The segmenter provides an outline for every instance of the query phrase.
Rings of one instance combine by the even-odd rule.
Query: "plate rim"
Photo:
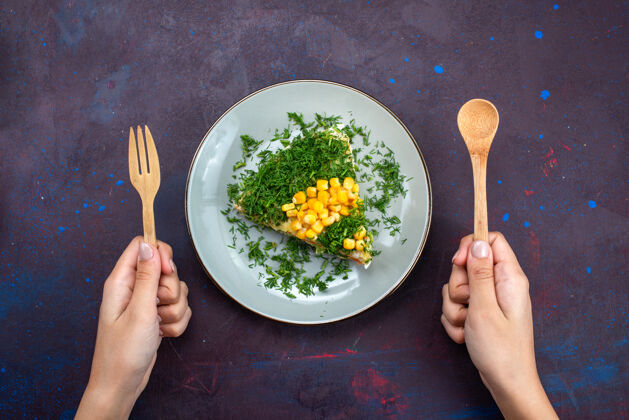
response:
[[[406,280],[414,269],[424,250],[429,235],[432,219],[433,202],[431,182],[427,165],[424,157],[415,138],[403,122],[385,105],[375,98],[359,89],[337,82],[320,79],[299,79],[280,82],[261,88],[247,95],[236,102],[227,109],[221,115],[211,126],[202,138],[193,156],[188,171],[184,199],[184,210],[188,235],[196,256],[206,275],[222,293],[230,298],[242,307],[254,313],[267,319],[291,325],[303,326],[308,325],[321,325],[335,323],[352,318],[372,308],[395,292]],[[190,186],[191,174],[199,153],[209,134],[220,121],[234,108],[248,99],[264,91],[283,85],[303,83],[303,82],[328,84],[351,90],[374,102],[388,112],[400,125],[410,138],[421,160],[426,177],[428,190],[428,212],[426,228],[417,254],[412,264],[404,274],[395,287],[367,306],[355,312],[329,320],[300,322],[292,321],[272,316],[261,312],[241,302],[233,296],[225,291],[211,274],[201,258],[199,252],[192,236],[188,211],[188,195]]]

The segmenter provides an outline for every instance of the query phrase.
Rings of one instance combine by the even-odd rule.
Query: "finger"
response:
[[[161,305],[157,307],[157,311],[162,320],[161,322],[162,324],[175,323],[183,318],[188,307],[187,292],[186,293],[182,293],[181,298],[175,303],[168,305]]]
[[[172,247],[166,243],[158,240],[157,242],[157,246],[160,253],[162,273],[167,274],[172,274],[175,270],[173,262],[172,264],[173,254]]]
[[[496,231],[496,238],[492,245],[492,250],[495,256],[495,264],[494,269],[497,301],[502,311],[508,318],[512,316],[519,315],[527,316],[530,311],[529,284],[528,280],[521,268],[514,253],[503,235]]]
[[[453,264],[450,278],[448,284],[448,290],[450,299],[456,303],[465,304],[469,304],[469,283],[466,268]]]
[[[447,284],[442,287],[442,296],[443,300],[442,305],[442,312],[443,314],[451,325],[463,328],[467,314],[467,309],[464,305],[457,303],[453,302],[450,298],[448,290]]]
[[[494,277],[494,269],[492,251],[488,242],[482,241],[474,241],[468,250],[467,263],[467,274],[469,283],[470,293],[469,306],[484,310],[490,310],[498,308],[495,290]]]
[[[471,244],[472,244],[473,240],[473,235],[471,234],[466,236],[461,239],[459,247],[454,255],[452,259],[452,263],[459,266],[463,267],[466,265],[468,249]]]
[[[110,275],[105,282],[103,288],[103,297],[101,307],[101,317],[108,319],[117,319],[127,306],[132,294],[135,275],[135,268],[137,261],[139,243],[141,242],[142,238],[138,236],[131,241],[120,257]]]
[[[182,283],[179,279],[177,273],[172,273],[174,274],[166,275],[162,274],[161,276],[157,293],[157,296],[159,300],[159,305],[168,305],[176,303],[179,299],[181,294],[181,283]]]
[[[161,325],[160,328],[164,336],[169,337],[177,337],[181,335],[186,329],[190,320],[192,312],[190,307],[187,307],[186,311],[182,319],[175,323]]]
[[[135,307],[141,311],[148,311],[156,306],[157,291],[161,274],[161,262],[160,255],[156,247],[142,241],[139,245],[138,257],[133,294],[131,298],[130,305]]]
[[[446,332],[451,339],[457,344],[461,344],[465,342],[464,331],[464,327],[456,327],[452,325],[447,321],[446,317],[442,313],[441,320],[442,324]]]

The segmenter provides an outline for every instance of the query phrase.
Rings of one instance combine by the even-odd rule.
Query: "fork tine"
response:
[[[143,134],[140,126],[137,126],[137,134],[138,148],[140,164],[141,174],[145,175],[148,173],[146,157],[145,147]]]
[[[128,155],[129,167],[129,172],[130,178],[132,183],[135,183],[140,174],[138,165],[137,150],[136,141],[133,129],[133,127],[130,127],[129,140],[129,151]]]
[[[151,133],[147,125],[145,125],[145,134],[147,150],[148,158],[150,169],[150,174],[156,177],[160,177],[160,169],[158,156],[153,138]]]

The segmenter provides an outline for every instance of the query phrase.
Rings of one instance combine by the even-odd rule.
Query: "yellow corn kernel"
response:
[[[309,187],[306,189],[306,193],[308,197],[313,198],[317,196],[317,189],[314,187]]]
[[[338,198],[338,202],[342,204],[347,204],[348,202],[348,195],[347,191],[343,190],[340,190],[337,197]]]
[[[302,229],[302,225],[299,220],[296,219],[292,221],[290,227],[291,225],[291,229],[295,231],[300,231],[298,230]]]
[[[334,217],[333,216],[329,216],[323,219],[322,218],[322,222],[323,226],[329,226],[335,222],[336,221]]]
[[[366,229],[365,228],[361,226],[353,235],[356,240],[361,240],[365,237],[366,233]]]
[[[338,204],[338,198],[336,194],[331,196],[328,202],[329,205],[334,205]]]
[[[330,217],[333,217],[335,221],[339,221],[340,219],[340,214],[337,212],[331,212],[330,215]]]
[[[335,177],[333,179],[332,177],[329,181],[330,186],[333,187],[337,188],[341,186],[339,178]]]
[[[306,202],[306,196],[304,192],[302,191],[300,191],[294,195],[293,198],[293,203],[296,204],[302,204]]]
[[[317,180],[316,185],[317,190],[321,191],[328,190],[328,181],[324,179],[320,179],[322,180]]]
[[[324,227],[320,220],[316,222],[316,223],[312,225],[312,229],[315,233],[320,234],[322,231]]]
[[[315,201],[314,206],[311,208],[318,213],[320,213],[325,207],[323,203],[319,201]]]
[[[309,239],[311,239],[315,238],[316,234],[312,229],[307,229],[306,234],[305,232],[305,237]]]
[[[296,235],[299,239],[305,239],[306,235],[307,229],[303,228],[299,230]]]
[[[337,195],[341,188],[340,186],[336,187],[332,186],[334,187],[330,187],[329,191],[331,195]]]
[[[286,211],[290,210],[295,209],[295,204],[293,203],[289,203],[281,206],[282,211],[286,212]]]
[[[328,209],[324,208],[320,213],[319,211],[318,217],[321,219],[323,219],[329,216],[329,212]]]
[[[365,244],[363,240],[357,240],[355,244],[355,249],[358,251],[363,251],[365,246]]]
[[[339,212],[341,210],[342,206],[341,204],[334,204],[329,206],[329,210],[333,212]]]
[[[308,210],[309,207],[307,203],[303,203],[305,204],[302,204],[300,208],[299,209],[299,210],[304,211]]]
[[[343,247],[348,250],[351,250],[355,248],[355,239],[345,238],[343,242]]]
[[[307,212],[299,210],[297,214],[297,218],[299,221],[303,221],[304,217],[305,217],[306,213]]]
[[[342,206],[341,210],[339,212],[340,215],[344,216],[348,216],[349,214],[349,210],[346,206]]]
[[[314,208],[314,205],[318,200],[315,198],[309,198],[307,202],[309,210]],[[316,193],[315,196],[316,197]]]
[[[323,191],[319,191],[317,195],[317,199],[325,205],[328,203],[330,196],[329,192],[324,190]]]
[[[350,191],[348,192],[347,193],[348,199],[350,200],[354,200],[359,196],[355,193]]]
[[[318,216],[317,217],[317,212],[311,209],[309,209],[306,213],[306,214],[311,215],[316,219]]]
[[[316,221],[317,220],[316,217],[310,214],[307,214],[304,218],[303,222],[306,224],[311,225],[313,225]]]
[[[343,187],[348,190],[351,190],[354,184],[355,184],[354,180],[350,177],[346,177],[343,182]]]
[[[355,183],[352,187],[351,190],[352,192],[357,193],[359,192],[359,184]]]
[[[298,211],[295,209],[293,209],[286,212],[287,217],[296,217],[298,215]]]

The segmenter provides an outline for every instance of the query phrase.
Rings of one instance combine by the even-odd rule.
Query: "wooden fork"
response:
[[[153,204],[155,196],[160,186],[160,169],[158,156],[154,142],[148,126],[145,125],[146,148],[143,134],[140,126],[137,127],[137,143],[132,127],[130,127],[129,142],[129,156],[128,154],[130,180],[142,199],[143,215],[144,241],[157,247],[156,241],[156,237]]]

